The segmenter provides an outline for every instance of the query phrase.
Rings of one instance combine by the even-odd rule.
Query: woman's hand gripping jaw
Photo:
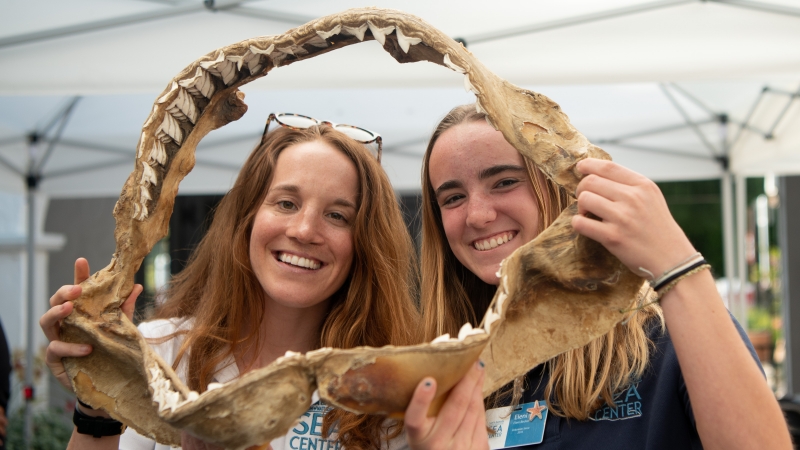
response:
[[[578,202],[578,214],[572,218],[572,226],[579,233],[600,243],[636,274],[649,279],[656,278],[696,251],[671,214],[662,193],[655,183],[642,175],[610,161],[589,158],[578,162],[577,169],[584,175],[575,192]],[[601,220],[587,217],[590,212]]]
[[[79,298],[82,292],[80,284],[89,277],[89,264],[85,258],[77,258],[74,267],[74,285],[63,285],[50,299],[50,309],[39,319],[40,326],[49,342],[46,352],[45,363],[58,381],[67,389],[72,391],[72,386],[61,359],[65,357],[79,357],[88,355],[92,350],[91,345],[68,343],[60,341],[60,322],[74,310],[73,300]],[[143,285],[135,284],[131,293],[121,307],[124,314],[132,320],[136,300],[143,290]],[[86,408],[81,408],[83,412],[90,413]]]
[[[427,417],[427,412],[436,392],[436,381],[432,378],[424,378],[418,386],[406,411],[405,424],[409,447],[415,450],[437,450],[442,449],[465,450],[471,449],[484,450],[489,448],[487,431],[485,423],[485,412],[482,394],[482,389],[485,372],[482,362],[478,361],[466,375],[456,384],[436,417]]]

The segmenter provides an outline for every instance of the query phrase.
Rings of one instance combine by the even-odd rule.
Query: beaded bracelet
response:
[[[620,310],[621,313],[634,312],[642,309],[648,306],[659,302],[662,296],[668,292],[683,279],[699,272],[703,270],[710,269],[711,266],[698,251],[671,269],[667,270],[660,276],[649,281],[651,287],[656,294],[655,299],[652,301],[634,308],[626,310]],[[652,272],[640,267],[639,270],[653,276]]]

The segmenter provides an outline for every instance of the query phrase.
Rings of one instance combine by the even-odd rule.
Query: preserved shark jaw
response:
[[[95,350],[87,357],[63,360],[76,392],[82,400],[161,443],[179,445],[181,429],[212,443],[234,449],[265,443],[285,433],[308,406],[315,387],[325,401],[350,411],[401,417],[412,392],[424,375],[436,377],[440,392],[429,414],[437,412],[447,393],[479,355],[486,364],[486,395],[542,362],[603,335],[625,317],[622,312],[644,296],[643,282],[597,243],[575,233],[569,223],[577,208],[566,209],[554,224],[502,262],[499,288],[480,330],[463,329],[458,339],[439,338],[433,343],[409,347],[323,349],[304,355],[289,355],[225,385],[214,385],[202,394],[192,393],[154,352],[119,308],[133,288],[134,274],[155,243],[166,234],[179,183],[194,166],[194,150],[202,138],[212,130],[239,119],[247,109],[238,87],[267,74],[270,70],[362,41],[375,40],[400,63],[429,61],[463,74],[465,88],[475,94],[477,109],[488,114],[488,121],[523,155],[529,158],[551,179],[573,193],[580,178],[574,165],[586,157],[611,159],[575,129],[556,103],[540,94],[519,88],[493,74],[461,45],[415,16],[392,10],[363,7],[324,17],[278,35],[254,38],[215,50],[189,65],[171,81],[159,97],[143,126],[135,163],[114,210],[116,251],[109,265],[82,283],[83,292],[62,327],[62,340],[91,344]]]

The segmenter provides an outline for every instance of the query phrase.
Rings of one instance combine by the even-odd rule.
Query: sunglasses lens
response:
[[[295,128],[304,129],[311,127],[320,123],[316,120],[308,117],[298,115],[282,114],[277,117],[277,120],[283,125]]]
[[[359,128],[347,125],[337,125],[335,128],[336,130],[341,132],[351,138],[359,142],[364,143],[368,143],[373,141],[376,139],[376,135],[369,131]]]

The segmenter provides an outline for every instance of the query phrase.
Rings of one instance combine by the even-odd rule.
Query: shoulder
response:
[[[185,331],[191,328],[191,325],[194,319],[188,318],[171,318],[169,319],[160,319],[147,321],[140,323],[137,327],[142,335],[147,339],[154,339],[166,337],[180,331]]]

